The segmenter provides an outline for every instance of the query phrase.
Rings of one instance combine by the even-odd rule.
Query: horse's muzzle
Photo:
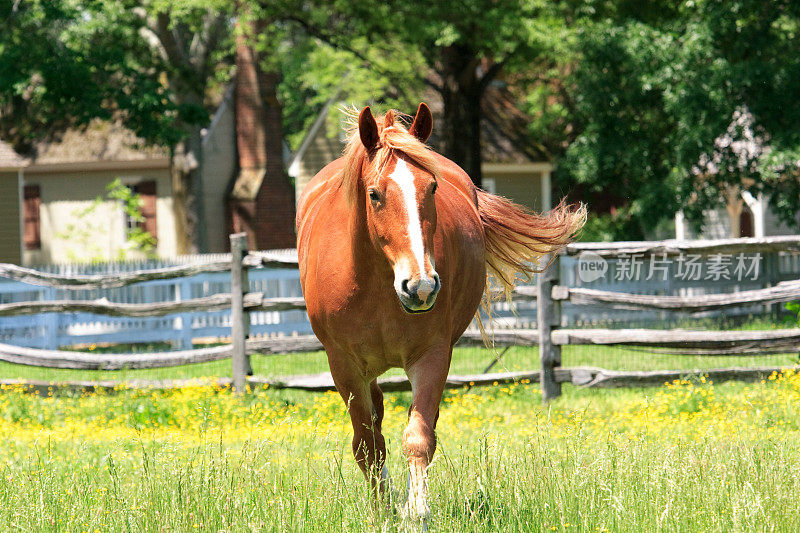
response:
[[[441,287],[441,282],[438,274],[434,272],[431,277],[420,278],[403,280],[397,294],[401,304],[405,311],[409,313],[420,313],[428,311],[433,308],[439,291]]]

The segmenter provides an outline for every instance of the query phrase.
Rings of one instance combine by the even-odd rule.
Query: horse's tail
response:
[[[478,190],[478,208],[485,235],[485,254],[487,270],[487,283],[484,300],[487,304],[498,289],[509,299],[517,281],[531,279],[532,274],[543,271],[546,266],[540,268],[539,261],[542,256],[559,250],[572,241],[577,233],[586,222],[586,209],[582,204],[568,205],[563,202],[547,213],[536,214],[524,207],[502,197]]]

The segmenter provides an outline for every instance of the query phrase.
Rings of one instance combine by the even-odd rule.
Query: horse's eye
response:
[[[431,194],[433,194],[436,192],[437,188],[438,187],[437,182],[433,182],[432,185],[431,190]]]
[[[379,202],[380,200],[380,196],[378,192],[374,189],[370,189],[369,192],[369,196],[371,201],[375,203]]]

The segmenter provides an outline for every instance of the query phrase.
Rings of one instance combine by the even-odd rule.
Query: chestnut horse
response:
[[[428,514],[426,471],[436,449],[435,427],[454,345],[473,319],[492,277],[506,292],[513,289],[517,273],[532,274],[540,257],[567,244],[585,221],[585,209],[560,205],[546,215],[537,215],[507,200],[476,188],[461,167],[425,147],[433,126],[429,108],[422,103],[408,131],[390,111],[376,121],[368,106],[362,110],[343,156],[322,169],[307,186],[299,202],[297,217],[300,278],[313,330],[325,348],[335,386],[348,406],[354,434],[352,445],[356,461],[369,480],[383,491],[387,478],[385,441],[381,431],[384,401],[376,378],[392,367],[404,368],[413,389],[408,424],[402,435],[402,447],[409,463],[409,493],[405,512],[415,519],[425,519]]]

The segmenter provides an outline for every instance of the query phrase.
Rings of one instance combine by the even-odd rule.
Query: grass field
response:
[[[430,474],[433,531],[800,531],[800,514],[796,511],[800,488],[800,376],[788,374],[753,384],[682,383],[654,389],[581,390],[566,386],[564,397],[543,409],[537,385],[526,384],[447,392],[440,411],[438,452]],[[0,394],[0,529],[28,531],[396,531],[406,527],[394,513],[375,509],[351,455],[349,419],[338,395],[266,390],[241,398],[212,387],[199,385],[175,391],[40,397],[9,389]],[[624,350],[565,350],[565,365],[587,364],[609,368],[679,368],[758,364],[792,365],[797,355],[742,359],[657,357]],[[399,442],[410,399],[407,393],[387,394],[385,426],[392,474],[398,487],[406,486]],[[325,371],[321,353],[289,357],[254,358],[257,374]],[[124,378],[228,375],[228,362],[175,369],[125,373]],[[2,376],[53,379],[98,378],[102,373],[37,370],[3,365]],[[480,371],[494,356],[485,350],[458,349],[453,372]],[[514,348],[502,360],[505,369],[536,368],[536,349]]]

